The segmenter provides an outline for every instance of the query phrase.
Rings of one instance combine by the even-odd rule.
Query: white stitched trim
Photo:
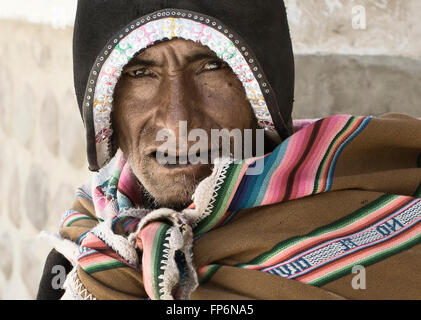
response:
[[[165,247],[163,257],[160,268],[164,270],[164,274],[158,277],[163,281],[159,283],[159,292],[161,300],[174,300],[174,297],[172,295],[172,289],[176,286],[179,281],[179,275],[176,264],[174,259],[176,248],[170,245],[164,244]],[[170,240],[171,236],[174,231],[172,227],[166,233],[167,236],[165,240],[166,242]],[[173,240],[172,243],[177,242]],[[181,245],[178,242],[177,245]]]
[[[227,158],[220,158],[215,160],[214,167],[212,174],[201,182],[200,182],[195,191],[192,197],[194,203],[196,207],[195,209],[187,209],[183,210],[183,214],[187,217],[194,227],[202,220],[208,216],[212,211],[215,200],[216,202],[217,192],[220,188],[226,177],[226,173],[228,168],[233,161]]]
[[[135,249],[128,240],[124,237],[114,233],[112,229],[112,219],[108,219],[101,223],[91,230],[92,233],[97,236],[102,240],[117,253],[126,261],[133,265],[137,267],[139,264],[138,257],[137,253]]]
[[[163,281],[159,283],[160,300],[183,300],[190,299],[190,295],[198,287],[198,280],[196,272],[193,266],[191,249],[192,245],[192,232],[190,227],[184,224],[185,229],[182,227],[183,223],[177,223],[167,231],[163,252],[163,257],[160,268],[165,272],[158,277]],[[179,249],[185,256],[186,260],[187,282],[180,284],[180,274],[175,259],[175,254]],[[176,285],[180,285],[174,298],[172,294],[173,289]]]
[[[136,239],[139,232],[149,223],[160,219],[164,219],[169,220],[174,225],[177,221],[177,212],[171,209],[166,208],[162,208],[153,211],[147,214],[144,218],[140,220],[138,225],[135,231],[129,235],[128,240],[131,245],[135,247],[137,247]]]
[[[128,240],[133,246],[138,246],[136,241],[138,233],[149,223],[161,220],[167,220],[171,226],[167,231],[160,268],[165,272],[158,278],[162,280],[159,284],[160,299],[167,300],[173,300],[172,290],[180,281],[179,271],[175,259],[175,254],[177,250],[183,251],[186,261],[187,281],[181,285],[177,293],[176,299],[189,299],[191,294],[198,287],[198,280],[196,272],[192,262],[192,230],[183,214],[167,208],[162,208],[151,212],[144,217],[139,223],[135,232],[129,235]]]
[[[92,293],[89,293],[80,280],[77,274],[77,266],[75,266],[70,273],[69,273],[63,286],[65,290],[65,294],[62,296],[61,300],[96,300]]]
[[[170,248],[167,258],[164,254],[164,258],[166,257],[168,262],[164,272],[164,284],[163,288],[165,288],[165,284],[167,281],[172,284],[171,277],[175,269],[177,272],[177,284],[179,281],[178,268],[175,261],[175,254],[176,250],[182,251],[186,259],[186,264],[188,276],[187,277],[187,283],[183,283],[178,289],[176,299],[190,299],[191,294],[198,286],[198,277],[192,261],[192,240],[192,230],[188,226],[183,235],[179,230],[181,229],[177,226],[170,229],[171,231],[168,239]],[[174,285],[169,288],[171,288],[171,292]],[[165,299],[162,296],[161,299]]]

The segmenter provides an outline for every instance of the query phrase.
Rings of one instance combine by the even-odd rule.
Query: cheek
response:
[[[247,100],[245,91],[240,81],[239,81],[234,74],[229,76],[219,75],[216,74],[200,80],[199,88],[203,102],[204,111],[217,121],[221,126],[226,127],[247,128],[251,126],[254,120],[254,116],[252,108],[249,101]]]
[[[114,102],[114,109],[115,113],[113,119],[119,133],[119,144],[124,153],[133,153],[133,150],[138,146],[140,133],[145,124],[150,116],[149,111],[151,109],[147,107],[151,105],[151,90],[141,90],[137,87],[126,82],[122,82],[119,88],[116,88]]]
[[[139,112],[140,113],[146,111],[148,106],[153,102],[157,95],[158,87],[152,82],[139,79],[139,80],[130,80],[124,79],[119,86],[118,91],[116,88],[116,96],[118,104],[121,108],[120,112],[121,111]]]

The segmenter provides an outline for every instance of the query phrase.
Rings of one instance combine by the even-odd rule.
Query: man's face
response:
[[[212,164],[162,165],[157,161],[157,151],[162,142],[157,140],[157,133],[163,129],[173,130],[178,140],[180,121],[187,121],[187,132],[194,129],[204,129],[211,138],[211,129],[256,129],[258,125],[241,83],[231,69],[208,48],[191,41],[176,39],[160,43],[147,49],[132,59],[124,69],[115,90],[114,98],[113,125],[117,134],[119,146],[127,157],[133,172],[148,192],[161,206],[180,207],[188,205],[191,201],[191,197],[198,183],[211,174]],[[168,151],[170,156],[182,156],[180,147]],[[188,142],[187,150],[196,142]],[[211,149],[210,140],[206,148]]]

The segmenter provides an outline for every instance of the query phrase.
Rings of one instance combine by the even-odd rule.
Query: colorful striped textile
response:
[[[313,231],[305,236],[295,237],[284,241],[278,244],[271,250],[257,257],[249,262],[235,265],[240,268],[257,270],[317,286],[321,286],[350,273],[353,266],[359,265],[367,266],[411,247],[421,242],[421,199],[412,197],[387,195],[380,198],[343,219]],[[219,269],[219,265],[210,265],[199,270],[201,284],[205,282]]]
[[[60,234],[80,246],[75,271],[84,289],[91,297],[106,298],[186,299],[200,286],[211,282],[224,265],[216,261],[194,266],[192,258],[193,246],[203,246],[206,237],[215,231],[222,232],[224,228],[247,216],[253,208],[290,203],[299,203],[305,199],[318,199],[319,195],[336,191],[359,190],[379,193],[372,201],[359,200],[356,210],[342,213],[341,217],[308,233],[280,239],[265,249],[255,249],[252,260],[239,252],[235,257],[237,263],[230,265],[238,270],[254,270],[320,287],[350,273],[354,266],[374,264],[419,243],[421,237],[421,141],[412,141],[398,135],[391,135],[385,130],[388,126],[400,132],[419,127],[419,120],[414,119],[358,117],[347,115],[336,115],[324,119],[295,122],[296,132],[271,153],[259,158],[249,159],[236,163],[222,161],[215,165],[213,174],[198,186],[191,206],[180,213],[166,208],[150,211],[142,209],[142,198],[139,185],[123,155],[119,155],[87,184],[78,190],[77,197],[82,205],[66,212],[61,222]],[[196,252],[196,261],[206,261],[206,252]],[[263,169],[258,175],[251,175],[249,170],[261,165]],[[387,183],[378,183],[375,178],[379,171]],[[127,290],[134,282],[139,290],[136,294]],[[406,179],[405,187],[397,180],[396,176]],[[216,242],[210,248],[228,245]],[[110,281],[110,273],[120,281]],[[364,174],[370,179],[360,179]],[[421,129],[415,133],[421,137]]]
[[[419,242],[421,238],[421,199],[415,199],[410,196],[384,196],[340,221],[314,231],[306,236],[290,239],[278,244],[273,250],[258,257],[248,264],[242,264],[238,267],[260,270],[314,285],[322,285],[339,277],[349,273],[354,265],[368,265],[406,248]]]
[[[301,130],[282,143],[274,152],[256,161],[244,161],[238,164],[233,164],[228,168],[226,173],[227,177],[216,198],[212,214],[200,222],[195,229],[195,234],[206,232],[222,224],[229,217],[231,213],[242,209],[277,203],[300,198],[330,190],[336,162],[343,148],[367,126],[371,118],[346,116],[333,116],[307,126],[305,130]],[[263,163],[264,171],[258,175],[247,175],[247,169],[252,166],[257,166],[259,161]]]

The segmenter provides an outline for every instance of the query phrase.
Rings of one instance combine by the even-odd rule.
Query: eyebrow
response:
[[[210,59],[216,59],[220,60],[220,59],[217,55],[212,53],[207,53],[199,52],[197,53],[186,57],[185,59],[187,63],[193,63],[201,60]]]
[[[150,59],[146,59],[139,55],[130,60],[129,63],[123,68],[129,68],[135,66],[156,67],[162,67],[162,64],[159,64],[156,60]],[[184,58],[185,62],[189,64],[202,60],[209,59],[216,59],[220,60],[220,59],[216,54],[212,53],[211,53],[198,52]]]
[[[157,66],[159,67],[163,65],[158,64],[155,60],[147,59],[142,58],[142,57],[137,56],[135,57],[129,61],[124,68],[129,68],[135,66],[146,66],[153,67]]]

